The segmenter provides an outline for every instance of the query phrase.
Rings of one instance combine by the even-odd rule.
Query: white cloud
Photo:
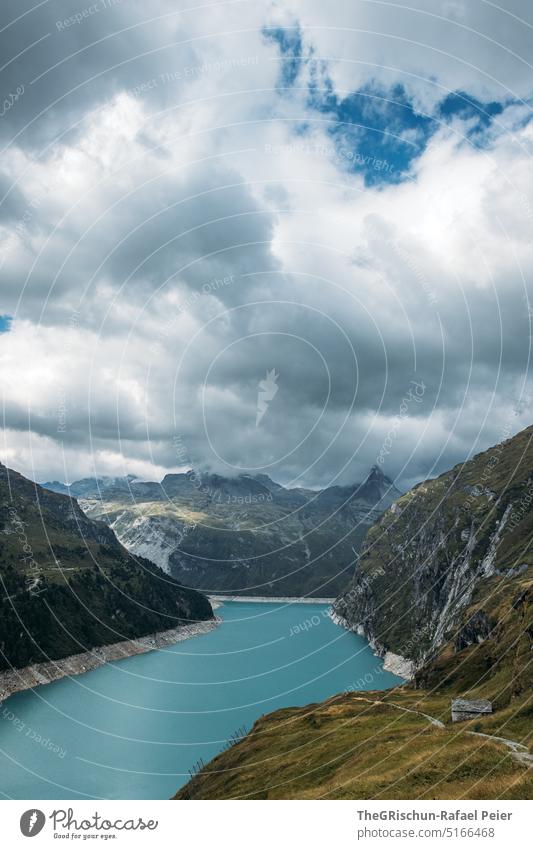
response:
[[[330,75],[338,92],[347,94],[372,79],[387,85],[402,83],[415,97],[421,109],[429,109],[448,92],[460,90],[483,100],[519,98],[527,99],[533,95],[533,20],[529,3],[516,0],[505,7],[480,0],[462,0],[452,3],[441,0],[414,0],[407,5],[397,0],[370,2],[366,0],[349,0],[327,5],[318,0],[288,0],[287,5],[300,20],[308,43],[314,44],[318,56],[327,60]]]

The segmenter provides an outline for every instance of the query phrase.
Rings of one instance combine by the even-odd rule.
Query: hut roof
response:
[[[462,699],[453,699],[451,705],[452,711],[460,712],[483,713],[492,713],[492,704],[489,700],[483,699],[476,699],[472,700]]]

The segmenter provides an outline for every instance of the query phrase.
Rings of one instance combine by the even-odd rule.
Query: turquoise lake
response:
[[[10,697],[0,708],[0,790],[4,798],[27,799],[82,799],[87,798],[166,799],[188,780],[188,770],[200,757],[206,762],[223,748],[228,738],[244,724],[248,729],[260,715],[282,707],[307,704],[349,689],[385,689],[402,682],[398,677],[385,671],[365,640],[333,624],[324,604],[228,603],[216,610],[223,623],[214,631],[147,654],[128,658],[80,675]]]

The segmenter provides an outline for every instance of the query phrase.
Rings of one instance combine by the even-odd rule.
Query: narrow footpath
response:
[[[485,733],[468,730],[465,732],[470,735],[482,737],[504,745],[510,749],[511,755],[515,760],[521,763],[528,768],[533,768],[533,755],[529,753],[528,747],[512,739],[491,735]],[[416,714],[426,719],[433,725],[441,729],[448,727],[442,721],[420,711],[410,709],[389,701],[368,699],[363,697],[354,697],[355,700],[377,705],[379,704],[386,705],[404,712]]]

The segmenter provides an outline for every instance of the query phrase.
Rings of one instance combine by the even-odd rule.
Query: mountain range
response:
[[[132,477],[83,479],[68,485],[56,482],[42,484],[48,489],[77,497],[86,515],[106,522],[131,554],[148,558],[183,584],[205,592],[238,595],[278,597],[296,596],[335,597],[350,581],[361,544],[369,527],[401,494],[376,465],[364,482],[348,486],[333,486],[317,491],[301,488],[285,488],[265,475],[241,475],[232,479],[213,474],[198,475],[193,472],[167,475],[160,483],[139,481]]]

